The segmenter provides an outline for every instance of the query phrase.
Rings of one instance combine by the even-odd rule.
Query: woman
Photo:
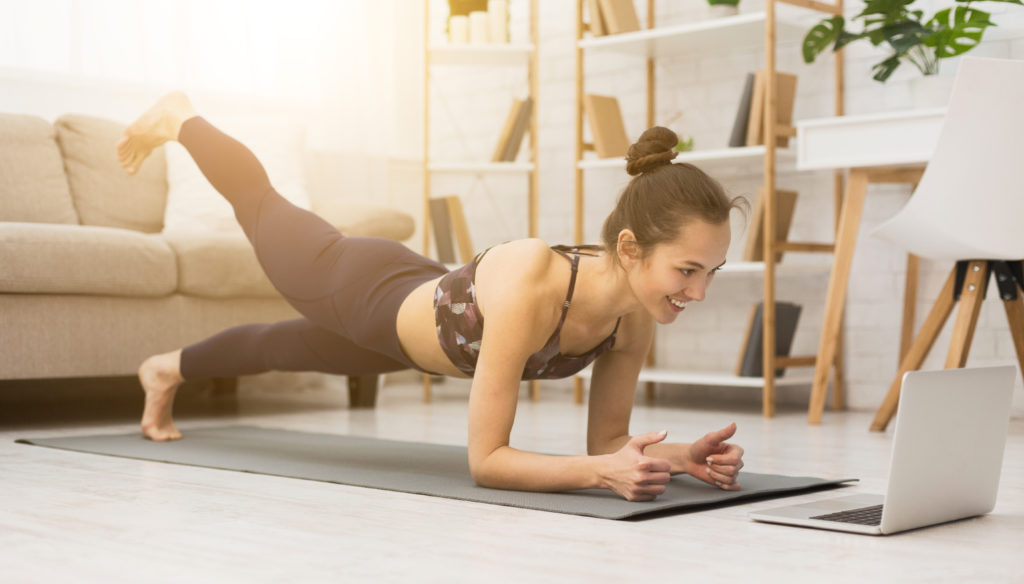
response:
[[[665,443],[666,431],[632,436],[627,432],[637,379],[653,338],[654,323],[671,324],[690,301],[702,301],[716,271],[723,265],[730,238],[729,214],[739,200],[726,198],[720,185],[690,164],[672,164],[677,136],[665,128],[651,128],[630,149],[627,170],[634,177],[603,226],[603,248],[551,248],[535,238],[495,246],[453,272],[391,240],[345,237],[314,214],[291,205],[272,188],[260,163],[249,150],[199,117],[184,93],[170,93],[128,127],[117,146],[118,161],[132,175],[156,146],[174,139],[184,145],[212,185],[230,202],[267,275],[279,291],[305,318],[269,325],[248,325],[230,329],[187,348],[148,358],[138,371],[146,396],[141,431],[152,440],[180,439],[171,417],[174,393],[183,380],[251,374],[272,370],[312,370],[356,376],[412,368],[431,373],[473,378],[469,401],[468,463],[475,482],[484,487],[537,491],[607,488],[631,501],[651,500],[663,492],[671,474],[686,473],[725,490],[737,490],[743,449],[726,441],[736,432],[735,423],[690,443]],[[570,376],[594,361],[589,409],[588,456],[554,457],[516,450],[508,446],[521,380]]]

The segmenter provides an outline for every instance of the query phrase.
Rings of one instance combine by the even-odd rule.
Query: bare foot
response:
[[[181,350],[150,357],[143,362],[138,371],[139,378],[145,393],[145,404],[141,424],[142,433],[145,437],[155,441],[179,440],[183,436],[174,425],[172,417],[173,402],[177,388],[183,381],[179,370]]]
[[[116,147],[118,161],[128,174],[135,174],[143,162],[154,149],[166,142],[177,139],[181,125],[188,119],[198,115],[185,94],[181,91],[169,93],[124,130],[123,134]]]

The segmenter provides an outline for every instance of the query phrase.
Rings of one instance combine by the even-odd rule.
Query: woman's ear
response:
[[[635,235],[630,229],[622,229],[618,235],[616,252],[621,265],[627,268],[633,263],[640,260],[640,249],[637,243]]]

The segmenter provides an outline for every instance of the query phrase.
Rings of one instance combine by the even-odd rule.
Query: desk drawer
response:
[[[927,162],[934,152],[946,113],[946,108],[924,110],[910,110],[902,112],[814,119],[797,123],[797,170],[900,165]]]

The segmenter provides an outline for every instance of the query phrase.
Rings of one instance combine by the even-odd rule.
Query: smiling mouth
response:
[[[680,301],[667,296],[669,302],[676,308],[681,310],[686,308],[687,302]]]

